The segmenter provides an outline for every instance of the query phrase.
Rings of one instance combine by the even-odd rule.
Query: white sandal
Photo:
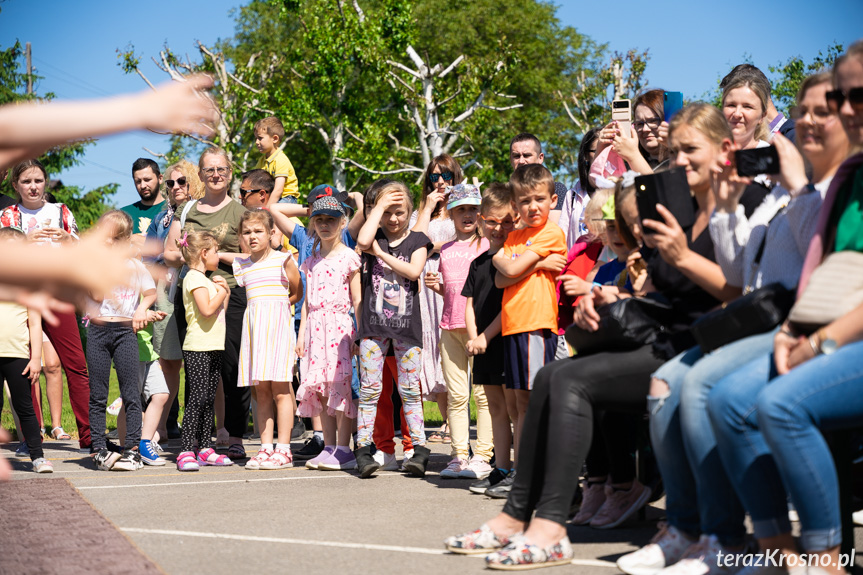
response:
[[[58,440],[70,440],[73,438],[60,426],[56,426],[51,431],[51,435],[53,439]]]

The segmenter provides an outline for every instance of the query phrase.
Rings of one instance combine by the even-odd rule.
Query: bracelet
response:
[[[818,332],[808,337],[807,340],[815,356],[821,355],[822,351],[821,350],[821,345],[820,336]]]

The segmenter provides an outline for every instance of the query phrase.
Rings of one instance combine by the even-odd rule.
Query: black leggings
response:
[[[219,381],[222,359],[222,351],[210,351],[200,352],[183,350],[183,357],[185,362],[187,399],[183,418],[181,443],[183,451],[192,451],[196,444],[199,450],[211,447],[211,439],[214,423],[214,402]]]
[[[231,437],[243,437],[247,429],[251,397],[251,387],[237,387],[239,355],[241,345],[243,317],[247,304],[245,287],[235,287],[230,290],[229,300],[225,318],[226,325],[225,349],[222,353],[221,369],[223,389],[225,394],[225,427]],[[180,342],[184,341],[187,328],[182,298],[182,294],[179,290],[174,302]],[[185,403],[189,402],[189,391],[187,386],[185,397]]]
[[[33,407],[30,380],[22,374],[30,361],[25,358],[0,358],[0,409],[2,409],[3,398],[2,379],[5,379],[9,387],[12,407],[18,416],[26,443],[29,449],[31,461],[43,457],[42,442],[38,420]]]
[[[594,421],[592,441],[585,463],[589,477],[599,477],[608,476],[611,483],[625,483],[635,478],[636,474],[635,460],[633,454],[637,448],[638,423],[643,418],[643,414],[601,411],[594,413]]]
[[[537,375],[522,429],[516,479],[503,511],[515,519],[529,522],[534,511],[538,517],[565,524],[584,460],[591,446],[594,423],[593,409],[620,412],[645,412],[650,376],[665,360],[655,356],[650,345],[630,352],[599,353],[594,355],[561,359],[545,366]],[[605,437],[607,442],[614,437]]]
[[[90,381],[89,422],[90,421],[93,448],[98,450],[106,447],[106,413],[112,357],[117,376],[119,389],[126,415],[126,426],[125,449],[137,449],[141,440],[142,424],[142,413],[139,383],[139,354],[136,334],[131,326],[109,325],[102,326],[91,323],[88,328],[87,335],[86,355]]]

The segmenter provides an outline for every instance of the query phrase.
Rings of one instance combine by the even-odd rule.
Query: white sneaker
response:
[[[855,525],[858,525],[863,526],[863,510],[860,510],[853,513],[852,514],[852,520]]]
[[[478,455],[474,455],[470,460],[466,467],[459,475],[460,478],[466,478],[479,480],[484,479],[491,473],[492,467],[483,458]]]
[[[121,397],[117,397],[106,409],[107,414],[111,415],[116,417],[119,413],[123,403]]]
[[[681,559],[674,564],[660,571],[661,575],[726,575],[730,573],[735,573],[738,569],[720,566],[718,558],[729,554],[722,546],[715,535],[706,535],[702,534],[698,542],[689,546]]]
[[[399,469],[399,465],[394,453],[386,453],[381,450],[377,450],[373,456],[373,458],[379,466],[379,470],[386,471],[395,471]]]
[[[459,478],[461,473],[468,467],[468,460],[454,457],[449,463],[445,469],[440,472],[440,477],[450,479]]]
[[[54,470],[53,465],[51,462],[44,458],[38,458],[32,461],[33,469],[35,473],[53,473]]]
[[[649,544],[634,552],[624,555],[617,560],[617,565],[620,570],[630,575],[653,575],[680,560],[684,553],[694,542],[673,526],[660,522],[659,531],[653,538]]]
[[[403,458],[401,466],[399,468],[400,471],[406,471],[405,466],[405,465],[414,455],[414,451],[412,448],[411,450],[405,451],[403,455]]]

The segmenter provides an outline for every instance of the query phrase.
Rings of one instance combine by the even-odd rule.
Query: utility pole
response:
[[[33,74],[31,52],[31,43],[27,42],[25,46],[25,53],[27,72],[27,96],[32,95],[33,91],[33,81],[32,83]]]

